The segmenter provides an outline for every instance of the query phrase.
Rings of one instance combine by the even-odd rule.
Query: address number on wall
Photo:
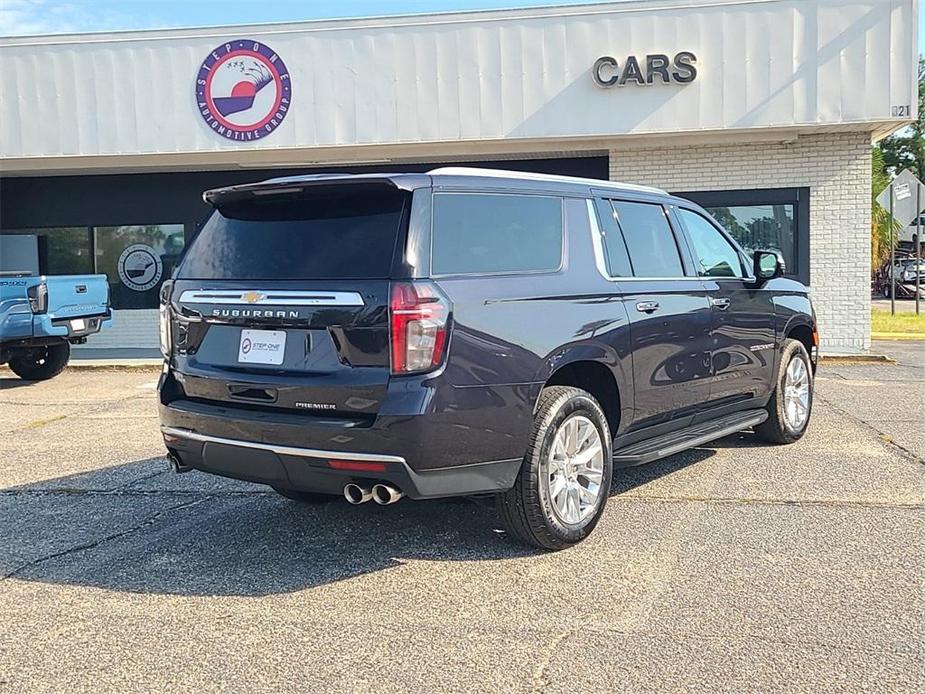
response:
[[[911,117],[911,105],[893,105],[891,111],[892,117]]]

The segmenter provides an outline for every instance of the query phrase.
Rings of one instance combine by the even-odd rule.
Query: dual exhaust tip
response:
[[[392,504],[398,501],[404,496],[403,492],[393,485],[384,483],[377,483],[370,488],[353,483],[348,483],[344,488],[343,494],[346,500],[353,505],[358,505],[373,500],[378,504],[383,506]]]

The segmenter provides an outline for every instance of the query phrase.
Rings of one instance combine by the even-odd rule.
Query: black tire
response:
[[[810,358],[803,344],[795,339],[788,339],[784,341],[774,383],[774,390],[766,408],[769,416],[766,421],[755,427],[756,434],[765,441],[776,444],[790,444],[800,439],[805,433],[811,418],[813,400],[814,382]],[[788,367],[794,359],[803,360],[808,382],[808,402],[805,420],[800,427],[792,427],[785,414],[784,384]]]
[[[272,487],[276,492],[285,498],[307,504],[317,504],[326,503],[337,499],[336,495],[307,492],[276,487]]]
[[[66,341],[46,346],[26,349],[9,360],[9,368],[22,379],[32,381],[41,381],[50,379],[59,374],[68,364],[70,353],[70,345]]]
[[[612,446],[608,422],[600,405],[591,394],[578,388],[565,386],[552,386],[544,389],[541,393],[528,448],[513,488],[496,496],[497,509],[507,532],[520,542],[546,550],[562,550],[584,540],[593,530],[603,513],[609,494],[612,475]],[[549,497],[548,481],[540,479],[559,427],[577,413],[589,419],[598,432],[603,450],[603,471],[599,495],[593,512],[578,523],[569,525],[560,520]]]

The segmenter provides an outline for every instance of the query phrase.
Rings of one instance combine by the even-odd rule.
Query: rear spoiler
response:
[[[425,174],[317,174],[313,175],[287,177],[208,190],[203,193],[203,200],[216,208],[223,204],[253,197],[300,193],[310,188],[349,184],[385,185],[401,190],[409,191],[430,185],[431,177]]]

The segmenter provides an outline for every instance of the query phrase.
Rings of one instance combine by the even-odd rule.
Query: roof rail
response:
[[[537,173],[472,167],[441,167],[427,171],[431,175],[473,176],[531,180],[567,183],[578,183],[592,185],[596,187],[611,187],[642,192],[662,194],[668,194],[665,190],[655,187],[596,179]]]

